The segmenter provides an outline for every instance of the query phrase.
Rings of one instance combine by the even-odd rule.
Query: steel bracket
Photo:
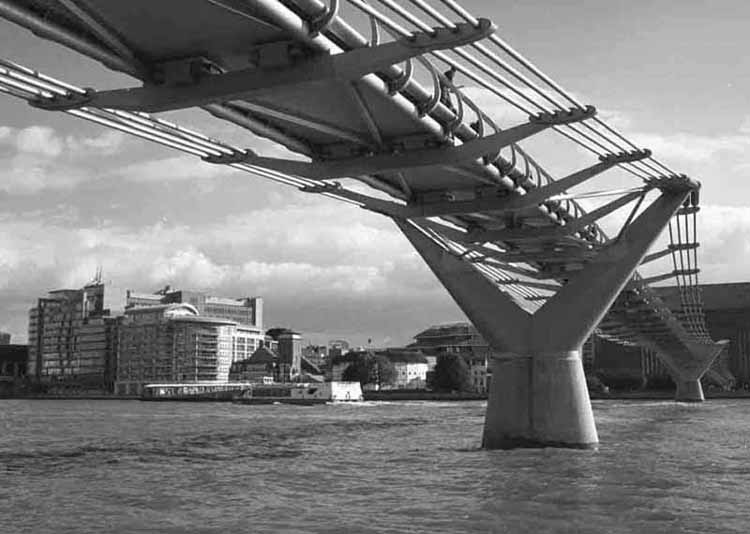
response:
[[[647,149],[640,150],[637,150],[612,154],[608,154],[600,156],[600,161],[614,165],[639,161],[650,157],[652,154],[651,150]]]
[[[86,88],[84,93],[69,92],[65,95],[61,95],[55,94],[51,97],[39,97],[28,101],[29,105],[47,111],[64,111],[70,109],[77,109],[86,106],[92,102],[95,92],[93,88]]]
[[[596,115],[597,111],[594,106],[587,106],[583,109],[579,108],[571,108],[567,110],[560,110],[552,112],[543,112],[529,117],[529,122],[536,124],[541,124],[551,126],[563,125],[578,122],[592,118]]]
[[[319,185],[312,185],[300,187],[299,190],[303,192],[310,193],[332,193],[343,189],[342,184],[337,181],[333,182],[326,183]]]

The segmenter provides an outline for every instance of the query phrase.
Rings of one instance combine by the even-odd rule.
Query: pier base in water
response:
[[[682,402],[703,402],[705,399],[700,381],[701,380],[676,380],[676,391],[675,400]]]
[[[595,448],[599,443],[579,350],[552,353],[542,353],[527,357],[508,355],[492,360],[492,376],[482,446],[489,449],[504,449],[520,447],[546,447]]]

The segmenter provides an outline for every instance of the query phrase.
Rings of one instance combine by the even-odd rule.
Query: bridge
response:
[[[726,345],[712,340],[706,329],[699,290],[696,233],[700,183],[663,164],[647,147],[639,147],[506,42],[490,20],[473,15],[455,0],[329,0],[161,0],[0,0],[0,17],[134,78],[133,86],[112,90],[80,87],[86,80],[58,80],[7,59],[0,60],[0,91],[44,110],[61,112],[152,141],[217,165],[226,165],[313,194],[334,198],[391,218],[499,356],[491,362],[493,376],[483,437],[484,448],[549,445],[572,447],[595,447],[598,439],[581,360],[581,345],[594,332],[621,343],[646,346],[657,351],[677,383],[677,401],[703,401],[700,379]],[[296,154],[288,158],[274,158],[203,135],[157,117],[159,112],[199,107],[219,119],[268,139]],[[555,177],[518,144],[547,131],[582,159],[579,171]],[[650,287],[651,283],[675,278],[683,307],[675,314]],[[499,119],[467,95],[466,87],[479,88],[502,109],[516,109],[519,120]],[[637,271],[640,265],[662,260],[665,274],[644,279]],[[666,227],[670,238],[667,247],[649,252]],[[617,188],[602,178],[616,173]],[[611,185],[591,190],[596,178]]]

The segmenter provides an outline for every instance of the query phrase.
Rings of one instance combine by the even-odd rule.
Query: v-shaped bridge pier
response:
[[[482,445],[487,448],[507,448],[521,446],[549,446],[592,447],[599,443],[581,359],[581,348],[631,278],[646,253],[675,212],[684,202],[694,186],[687,183],[682,188],[670,182],[655,201],[624,229],[617,239],[606,245],[595,258],[573,276],[533,314],[523,309],[519,303],[463,258],[446,248],[428,232],[414,224],[397,221],[399,227],[482,335],[500,355],[492,359],[492,376]],[[699,379],[723,347],[713,344],[701,345],[690,341],[683,331],[685,354],[666,354],[678,379],[677,400],[703,400]]]

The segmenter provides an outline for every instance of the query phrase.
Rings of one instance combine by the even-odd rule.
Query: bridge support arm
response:
[[[290,65],[264,67],[232,71],[218,74],[202,74],[192,83],[172,83],[106,91],[90,91],[85,95],[73,95],[31,102],[38,107],[50,110],[64,110],[90,106],[130,111],[159,112],[200,106],[244,98],[251,94],[273,91],[285,86],[330,80],[354,81],[368,74],[386,69],[390,66],[431,51],[446,49],[464,45],[489,36],[495,29],[490,20],[480,19],[477,27],[464,23],[457,23],[455,29],[435,28],[432,33],[418,32],[412,36],[376,46],[359,48],[336,55],[317,55]],[[280,56],[277,61],[284,63],[288,58]]]
[[[676,384],[676,389],[675,400],[679,402],[701,402],[705,400],[700,379],[677,379]]]
[[[305,162],[278,158],[262,157],[250,151],[221,156],[210,156],[205,158],[206,162],[222,164],[245,163],[314,179],[330,179],[405,170],[421,167],[448,165],[476,160],[553,126],[583,121],[594,116],[597,112],[592,106],[584,110],[574,109],[549,113],[544,113],[530,117],[528,122],[517,125],[488,136],[472,140],[460,145],[420,149],[327,161]]]
[[[666,191],[627,227],[618,240],[602,251],[533,315],[523,310],[518,303],[468,262],[446,250],[435,241],[411,224],[396,220],[399,227],[474,325],[500,356],[491,360],[492,374],[483,439],[484,448],[504,448],[528,446],[594,447],[598,439],[581,359],[581,347],[630,278],[646,252],[690,191]]]
[[[497,286],[466,262],[445,250],[421,231],[408,223],[396,220],[396,223],[467,316],[489,343],[502,356],[490,359],[492,374],[482,446],[489,449],[539,446],[594,447],[598,441],[579,350],[540,351],[535,347],[532,315],[521,308],[509,295],[498,290]]]

